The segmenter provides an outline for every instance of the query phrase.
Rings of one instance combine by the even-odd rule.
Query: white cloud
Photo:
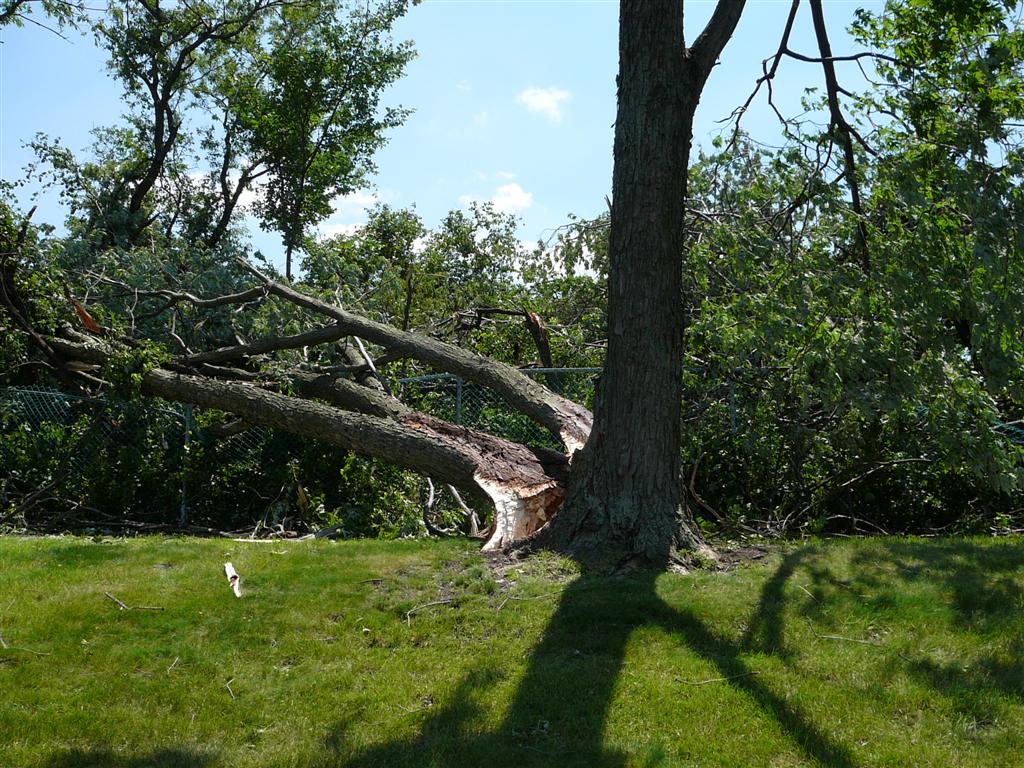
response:
[[[318,226],[319,233],[325,238],[331,238],[340,235],[350,236],[355,234],[363,225],[363,224],[334,222],[329,219]]]
[[[472,115],[472,120],[475,126],[482,127],[486,126],[490,121],[490,115],[487,110],[483,110]]]
[[[265,181],[262,177],[254,181],[244,190],[239,198],[237,205],[239,211],[248,211],[257,200],[260,194],[260,189],[265,185]],[[197,171],[188,172],[189,178],[196,184],[204,186],[209,183],[214,184],[214,188],[219,190],[219,183],[209,171]],[[231,171],[228,176],[229,187],[233,188],[238,184],[239,176],[238,171]]]
[[[509,183],[496,188],[490,197],[489,201],[497,212],[506,213],[516,213],[530,207],[533,203],[533,194],[525,190],[517,183]],[[462,195],[458,198],[462,205],[467,207],[481,198],[470,195]]]
[[[420,236],[415,238],[411,245],[411,250],[414,254],[419,255],[425,251],[430,241],[429,237],[425,236]]]
[[[349,194],[337,197],[331,202],[334,212],[331,217],[332,219],[339,216],[348,217],[364,214],[367,209],[380,201],[380,197],[376,192],[356,191]]]
[[[495,178],[499,180],[509,181],[513,180],[517,177],[516,173],[505,171],[499,171],[495,173]]]
[[[464,79],[455,84],[456,89],[461,92],[467,93],[473,90],[471,83],[467,80]]]
[[[533,202],[533,194],[524,190],[518,183],[511,183],[497,187],[492,200],[495,210],[507,213],[514,213],[530,207]]]
[[[516,100],[529,111],[540,114],[553,122],[559,122],[563,119],[562,103],[571,99],[571,92],[553,87],[544,88],[532,87],[519,93]]]
[[[317,230],[321,236],[329,238],[339,235],[353,235],[365,222],[367,209],[382,201],[382,196],[376,192],[370,192],[361,190],[335,198],[332,202],[333,214],[317,226]]]

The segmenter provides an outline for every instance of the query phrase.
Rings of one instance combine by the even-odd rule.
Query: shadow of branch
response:
[[[672,607],[656,593],[656,573],[642,573],[630,578],[578,578],[564,590],[555,612],[529,658],[526,671],[500,726],[493,732],[480,732],[472,725],[478,714],[476,699],[488,682],[487,675],[476,672],[463,678],[447,705],[424,721],[416,736],[379,745],[345,761],[343,744],[335,740],[332,756],[323,764],[351,768],[433,766],[585,766],[597,768],[624,768],[629,756],[604,746],[605,725],[631,633],[639,627],[658,626],[717,668],[733,689],[747,695],[781,726],[795,746],[818,763],[839,768],[853,768],[855,761],[847,748],[828,739],[803,711],[754,679],[748,666],[742,660],[743,644],[724,640],[693,612]],[[658,747],[641,760],[652,768],[664,762],[665,754]]]

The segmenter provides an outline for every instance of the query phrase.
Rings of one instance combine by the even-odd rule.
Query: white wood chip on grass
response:
[[[231,562],[227,562],[224,566],[225,575],[232,590],[237,598],[241,597],[240,577]]]

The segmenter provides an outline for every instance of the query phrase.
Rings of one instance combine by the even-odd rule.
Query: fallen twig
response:
[[[511,600],[520,601],[537,600],[551,597],[555,597],[561,594],[560,592],[552,592],[540,595],[530,596],[516,596],[508,595],[497,607],[496,612],[501,610],[507,602]]]
[[[679,680],[678,682],[684,684],[697,686],[720,682],[728,681],[751,676],[758,675],[759,671],[751,671],[745,673],[724,677],[714,678],[697,681]]]
[[[810,598],[816,602],[819,602],[817,598],[808,590],[802,585],[796,584],[797,587],[806,593]]]
[[[114,602],[118,605],[120,610],[130,610],[129,606],[110,593],[108,592],[104,592],[105,597],[106,597]]]
[[[168,674],[175,668],[178,663],[180,659],[180,657],[176,657],[175,659],[170,666],[166,670]]]
[[[5,645],[4,648],[6,650],[16,651],[20,651],[28,653],[34,655],[42,657],[50,656],[51,654],[47,652],[40,652],[29,648],[23,647]]]
[[[129,611],[133,610],[152,611],[164,611],[165,607],[149,606],[129,606],[112,594],[108,592],[104,592],[105,596],[114,602],[119,606],[119,610],[125,610]]]
[[[39,656],[47,656],[52,655],[48,653],[35,651],[31,649],[22,647],[10,646],[0,633],[0,647],[4,650],[11,650],[27,652],[28,653]]]
[[[876,641],[859,639],[833,635],[826,635],[818,634],[817,637],[824,639],[828,639],[838,641],[842,641],[868,645],[875,646],[882,646],[883,643]]]
[[[406,614],[406,618],[407,624],[411,624],[410,618],[412,614],[418,612],[419,610],[434,606],[454,603],[455,599],[442,599],[444,600],[433,601],[416,606],[408,611]]]
[[[236,697],[231,687],[231,683],[235,680],[232,678],[226,682],[225,686],[231,697],[234,700]]]

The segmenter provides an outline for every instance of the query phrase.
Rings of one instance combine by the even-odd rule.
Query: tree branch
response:
[[[241,265],[260,279],[271,294],[335,320],[339,329],[403,355],[417,359],[436,368],[489,387],[505,398],[509,405],[559,435],[570,455],[587,441],[592,424],[592,416],[588,410],[552,392],[513,367],[490,359],[453,345],[422,335],[397,329],[354,314],[294,290],[267,277],[246,262],[239,260]]]
[[[734,31],[744,8],[745,0],[718,0],[715,10],[705,27],[689,50],[690,57],[698,66],[703,78],[707,77]]]
[[[736,122],[730,146],[730,150],[738,138],[740,127],[740,120],[753,101],[762,86],[767,83],[770,91],[771,87],[771,81],[775,78],[781,59],[788,50],[788,46],[795,20],[801,0],[792,0],[791,6],[777,52],[772,56],[762,61],[762,76],[756,81],[754,89],[744,103],[732,112],[730,118],[736,117]],[[786,122],[781,115],[778,115],[782,123]],[[771,67],[767,65],[771,60]]]
[[[869,275],[871,271],[871,264],[867,242],[868,238],[857,173],[853,141],[855,135],[861,145],[867,147],[866,143],[848,122],[842,112],[839,102],[839,94],[841,90],[838,84],[832,51],[827,32],[821,0],[809,0],[815,33],[825,78],[827,95],[830,113],[830,129],[837,133],[843,150],[845,170],[850,191],[853,211],[857,219],[856,247],[859,253],[862,270]]]
[[[177,358],[174,362],[187,366],[195,366],[205,363],[218,363],[261,354],[277,350],[294,349],[337,341],[349,335],[348,331],[337,324],[318,328],[295,335],[279,337],[270,337],[245,344],[230,346]]]

